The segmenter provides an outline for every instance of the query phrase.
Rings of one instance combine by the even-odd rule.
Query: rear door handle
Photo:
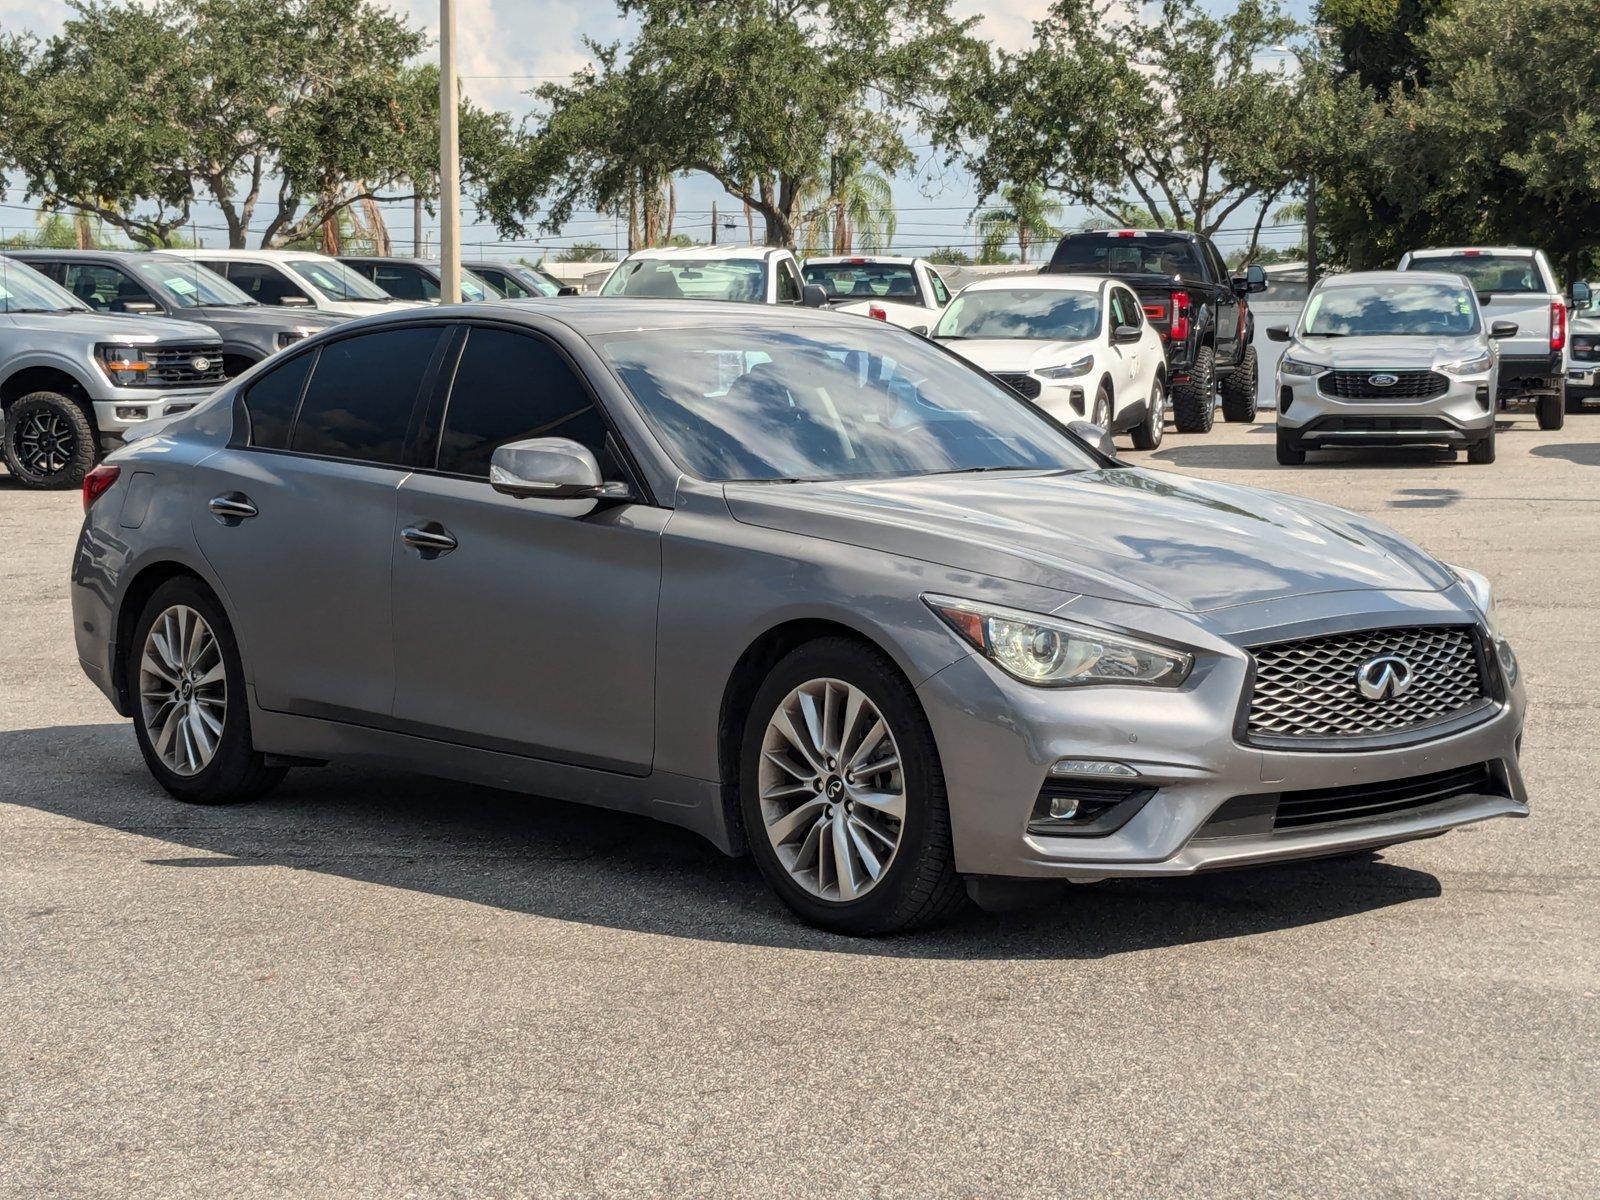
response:
[[[439,523],[430,521],[422,524],[405,527],[401,532],[401,538],[409,546],[418,550],[426,560],[454,551],[458,543],[454,536]]]
[[[213,497],[208,503],[208,510],[223,523],[229,525],[236,524],[243,520],[257,516],[259,512],[258,508],[247,496],[240,492],[230,492]]]

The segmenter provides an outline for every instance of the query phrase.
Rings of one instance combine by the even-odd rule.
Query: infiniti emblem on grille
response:
[[[1382,373],[1369,376],[1367,382],[1376,387],[1389,387],[1394,385],[1399,382],[1398,377],[1392,374]]]
[[[1366,700],[1376,701],[1393,698],[1403,695],[1411,688],[1413,681],[1412,667],[1404,658],[1392,655],[1385,655],[1372,658],[1361,665],[1356,671],[1356,681],[1359,692]]]

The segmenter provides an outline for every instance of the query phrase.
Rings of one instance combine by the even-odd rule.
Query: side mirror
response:
[[[925,325],[909,326],[909,332],[924,337],[929,336],[929,327]]]
[[[1141,335],[1140,327],[1132,325],[1119,325],[1112,331],[1111,340],[1113,344],[1129,344],[1139,342]]]
[[[311,307],[313,303],[309,297],[301,295],[287,294],[280,297],[277,302],[280,306],[297,307]]]
[[[1269,340],[1275,342],[1288,342],[1290,339],[1290,331],[1289,327],[1282,325],[1267,326],[1266,332]]]
[[[1246,291],[1250,293],[1258,293],[1267,289],[1268,279],[1263,267],[1258,264],[1251,264],[1246,270],[1245,279]]]
[[[1575,281],[1570,285],[1569,296],[1574,307],[1587,307],[1591,301],[1592,295],[1590,285],[1585,281]]]
[[[594,453],[577,442],[563,438],[537,438],[508,443],[496,448],[491,458],[490,483],[494,490],[514,497],[568,500],[631,500],[632,495],[626,484],[604,482]]]
[[[1102,427],[1086,420],[1079,419],[1071,421],[1067,424],[1067,430],[1095,448],[1106,457],[1115,458],[1116,451],[1113,439],[1109,432]]]
[[[1519,332],[1519,325],[1514,322],[1501,320],[1492,322],[1490,329],[1490,337],[1496,339],[1504,339],[1513,337]]]
[[[1492,293],[1487,291],[1480,291],[1476,293],[1477,302],[1481,306],[1486,305],[1492,300]]]
[[[803,284],[802,302],[805,307],[812,308],[826,308],[828,301],[828,291],[822,285],[814,284]]]
[[[574,285],[566,285],[559,288],[557,295],[558,297],[575,296],[581,294],[579,288]]]
[[[122,303],[122,308],[124,312],[137,315],[159,315],[162,311],[159,305],[151,301],[128,300]]]

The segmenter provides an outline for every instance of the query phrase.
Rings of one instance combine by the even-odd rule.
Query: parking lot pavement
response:
[[[236,809],[184,808],[160,794],[142,767],[129,729],[77,671],[64,588],[80,508],[75,495],[27,493],[0,481],[0,1194],[91,1196],[582,1194],[1592,1197],[1600,1193],[1596,1115],[1600,1112],[1600,697],[1593,634],[1600,625],[1600,413],[1546,435],[1523,416],[1503,432],[1492,468],[1407,453],[1278,470],[1269,424],[1169,439],[1155,466],[1316,496],[1386,520],[1445,558],[1488,573],[1528,677],[1533,710],[1523,752],[1535,814],[1352,859],[1162,883],[1093,885],[1039,910],[885,942],[851,942],[798,927],[754,872],[679,831],[614,814],[367,770],[298,771],[269,799]]]

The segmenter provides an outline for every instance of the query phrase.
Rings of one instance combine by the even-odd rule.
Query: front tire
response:
[[[1144,420],[1129,432],[1135,449],[1149,452],[1159,448],[1164,434],[1166,402],[1166,391],[1163,379],[1158,375],[1153,384]]]
[[[1256,349],[1252,346],[1246,349],[1237,366],[1221,383],[1221,399],[1223,414],[1226,421],[1232,423],[1255,423],[1258,411],[1258,361]]]
[[[1306,452],[1288,431],[1280,427],[1276,429],[1276,462],[1282,466],[1297,466],[1306,464]]]
[[[98,449],[95,428],[83,406],[65,393],[39,390],[17,399],[7,411],[5,422],[4,458],[11,475],[24,486],[39,489],[65,489],[79,487],[96,462]]]
[[[1109,433],[1113,417],[1113,402],[1110,386],[1102,381],[1097,391],[1095,400],[1091,411],[1090,422]]]
[[[1541,430],[1555,431],[1563,428],[1566,408],[1565,387],[1561,386],[1556,394],[1538,396],[1536,403],[1536,415],[1538,426]]]
[[[1488,435],[1468,448],[1468,462],[1472,464],[1485,465],[1494,463],[1496,459],[1496,432],[1492,426]]]
[[[241,658],[224,610],[208,590],[196,580],[178,577],[160,586],[146,604],[135,625],[125,672],[132,697],[136,738],[150,772],[169,794],[191,804],[221,804],[256,798],[278,784],[287,771],[269,766],[253,746]]]
[[[912,689],[891,661],[879,651],[847,638],[829,637],[798,647],[775,666],[751,704],[741,752],[740,803],[748,840],[761,872],[786,905],[808,923],[836,932],[864,937],[899,932],[936,922],[962,906],[966,892],[955,870],[944,780],[932,732]]]
[[[1213,428],[1215,401],[1215,353],[1210,346],[1202,346],[1198,350],[1191,370],[1187,378],[1173,385],[1171,395],[1175,426],[1181,433],[1207,433]]]

